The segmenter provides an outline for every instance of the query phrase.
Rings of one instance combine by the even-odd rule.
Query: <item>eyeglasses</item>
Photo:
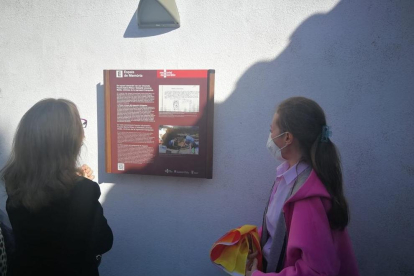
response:
[[[81,118],[82,127],[85,128],[87,127],[87,121],[88,120],[84,119]]]

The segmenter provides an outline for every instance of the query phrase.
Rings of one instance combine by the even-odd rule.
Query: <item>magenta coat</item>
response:
[[[358,268],[349,236],[346,229],[344,231],[332,230],[329,224],[327,213],[331,205],[330,195],[313,169],[311,174],[300,189],[286,201],[283,207],[285,218],[288,239],[284,267],[279,273],[264,273],[260,271],[255,271],[251,276],[315,276],[319,275],[334,276],[359,276]]]

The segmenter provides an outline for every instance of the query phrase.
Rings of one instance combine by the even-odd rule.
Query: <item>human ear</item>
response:
[[[293,138],[294,138],[292,134],[289,132],[287,132],[285,136],[285,142],[286,144],[290,144],[293,143]]]

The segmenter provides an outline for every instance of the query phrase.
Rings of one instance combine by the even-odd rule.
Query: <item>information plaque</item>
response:
[[[213,143],[214,95],[214,70],[104,70],[105,106],[105,121],[106,173],[123,173],[191,177],[212,179]]]

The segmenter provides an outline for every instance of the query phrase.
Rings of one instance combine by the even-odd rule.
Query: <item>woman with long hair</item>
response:
[[[276,177],[264,215],[261,231],[261,247],[263,255],[263,272],[257,269],[257,252],[251,252],[248,257],[247,276],[275,275],[282,276],[314,276],[319,275],[342,276],[358,276],[359,274],[355,258],[346,228],[349,221],[349,214],[348,205],[343,192],[343,181],[339,153],[330,138],[330,129],[327,125],[324,112],[320,106],[312,100],[302,97],[293,97],[282,102],[278,107],[273,117],[267,146],[272,155],[277,159],[284,162],[276,169]]]
[[[84,172],[77,167],[77,161],[84,138],[84,132],[82,122],[75,104],[65,99],[45,99],[40,101],[27,111],[20,122],[14,138],[13,148],[8,162],[1,172],[8,196],[6,207],[15,236],[16,250],[12,267],[13,275],[99,275],[98,266],[100,255],[111,249],[113,240],[112,232],[104,216],[102,207],[98,200],[100,196],[99,185],[86,177],[92,178],[89,167],[83,166]]]

